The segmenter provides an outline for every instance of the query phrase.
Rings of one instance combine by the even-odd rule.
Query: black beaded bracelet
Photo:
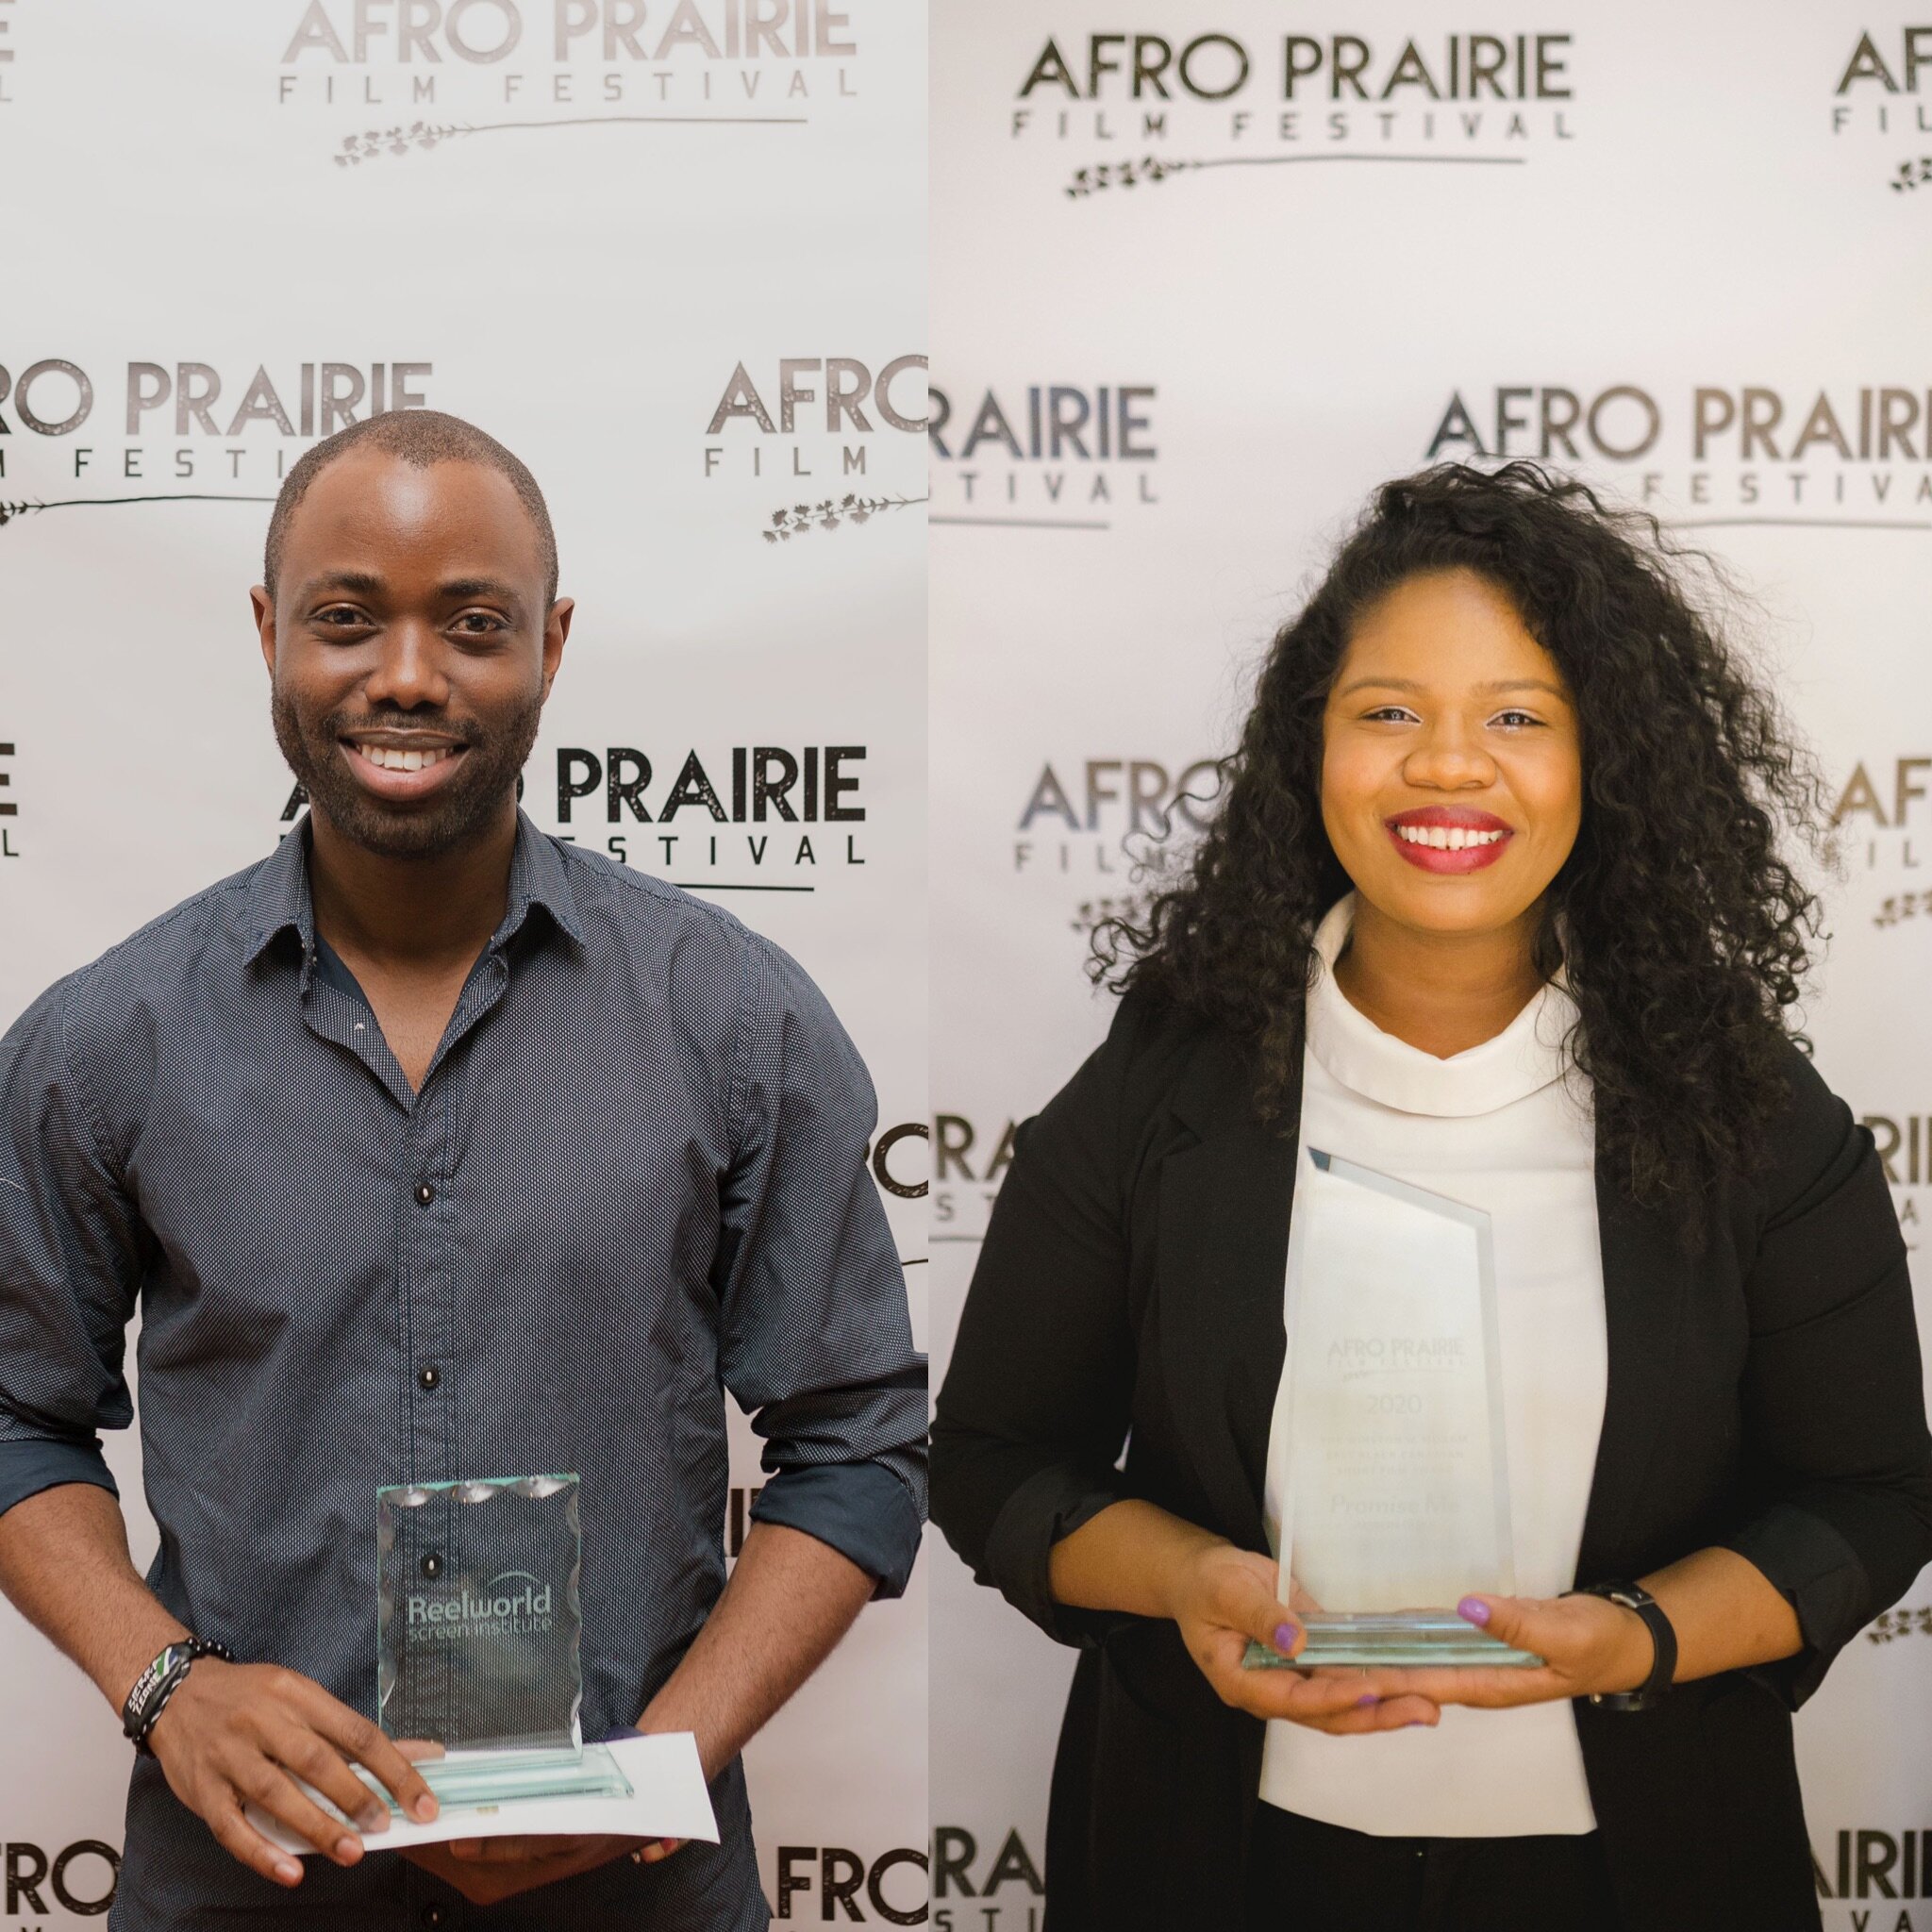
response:
[[[218,1642],[198,1638],[192,1638],[168,1645],[138,1677],[122,1711],[124,1734],[142,1755],[153,1755],[146,1740],[156,1722],[197,1658],[208,1655],[226,1662],[235,1661],[232,1652]]]

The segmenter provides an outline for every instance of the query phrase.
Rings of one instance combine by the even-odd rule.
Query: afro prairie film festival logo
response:
[[[778,1921],[912,1926],[927,1924],[927,1854],[912,1846],[893,1846],[873,1855],[848,1846],[780,1844],[775,1853],[774,1918]]]
[[[1208,757],[1161,758],[1122,755],[1042,760],[1018,813],[1011,847],[1011,870],[1028,877],[1124,886],[1154,858],[1184,847],[1209,825],[1221,781],[1220,762]]]
[[[1057,382],[973,385],[950,391],[934,387],[927,432],[935,523],[1041,528],[1107,529],[1119,515],[1133,516],[1158,506],[1160,448],[1157,420],[1159,389],[1154,382]]]
[[[853,876],[867,863],[867,745],[856,743],[695,745],[657,758],[635,744],[564,745],[556,751],[556,824],[559,835],[695,890],[712,891],[810,891]]]
[[[1830,818],[1855,886],[1862,888],[1852,902],[1857,911],[1879,930],[1898,935],[1932,934],[1932,753],[1913,752],[1858,759],[1843,781]]]
[[[1873,180],[1884,179],[1895,194],[1916,194],[1932,189],[1932,20],[1924,24],[1862,29],[1839,65],[1828,110],[1833,140],[1849,139],[1865,150],[1884,153],[1887,164],[1874,169]],[[1921,197],[1932,205],[1932,191]]]
[[[904,354],[882,359],[845,355],[741,358],[716,391],[704,429],[701,474],[708,485],[720,486],[746,504],[747,528],[757,527],[770,545],[809,533],[830,534],[927,501],[922,437],[929,423],[924,355]]]
[[[1750,523],[1910,527],[1924,521],[1932,505],[1932,382],[1889,372],[1860,383],[1794,379],[1775,387],[1740,381],[1680,388],[1624,381],[1594,388],[1527,381],[1457,389],[1438,410],[1421,453],[1425,461],[1531,458],[1595,474],[1661,518],[1691,525]]]
[[[928,1239],[940,1242],[975,1242],[983,1238],[1000,1185],[1014,1158],[1018,1120],[1009,1109],[998,1119],[982,1119],[961,1112],[939,1111],[933,1124],[932,1229]]]
[[[1203,25],[1181,33],[1047,31],[1020,60],[1007,119],[1009,138],[1052,158],[1058,189],[1074,199],[1159,184],[1201,170],[1373,159],[1407,164],[1522,165],[1544,145],[1575,138],[1574,36],[1551,30],[1479,31],[1417,19],[1413,33],[1324,30],[1314,21],[1263,39]]]
[[[13,793],[14,783],[12,762],[16,754],[16,744],[9,739],[0,741],[0,859],[19,858],[22,852],[14,841],[20,818],[20,805]]]
[[[23,1840],[0,1840],[0,1899],[9,1929],[26,1920],[35,1932],[76,1919],[95,1919],[106,1913],[113,1903],[118,1883],[119,1855],[112,1846],[94,1840],[80,1840],[59,1847]]]
[[[1861,1112],[1859,1122],[1871,1133],[1886,1183],[1892,1196],[1907,1246],[1916,1249],[1924,1231],[1926,1213],[1932,1203],[1932,1114],[1899,1107],[1895,1109]],[[1932,1618],[1932,1608],[1918,1613],[1922,1621]]]
[[[1222,784],[1221,762],[1211,758],[1163,759],[1141,757],[1104,757],[1043,763],[1021,811],[1010,845],[1011,866],[1031,904],[1043,905],[1084,958],[1099,929],[1116,921],[1144,926],[1158,893],[1178,883],[1196,840],[1210,824]]]
[[[934,1932],[1040,1932],[1044,1907],[1044,1884],[1040,1866],[1016,1827],[1008,1827],[1002,1836],[984,1843],[973,1831],[959,1824],[935,1826],[932,1886]]]
[[[1825,1922],[1838,1932],[1922,1932],[1932,1921],[1932,1913],[1913,1911],[1904,1905],[1886,1906],[1883,1902],[1932,1900],[1932,1830],[1893,1824],[1891,1828],[1854,1827],[1838,1829],[1824,1850],[1813,1846],[1814,1883],[1821,1901],[1870,1901],[1864,1909],[1855,1909]]]
[[[613,743],[607,732],[596,744],[563,744],[550,754],[540,751],[518,782],[518,799],[544,829],[689,890],[707,892],[811,892],[858,877],[870,859],[867,828],[875,822],[866,784],[870,749],[865,742],[655,746],[641,733],[630,743]],[[279,815],[284,835],[309,801],[298,782],[288,793]]]
[[[55,353],[0,360],[0,525],[45,511],[111,504],[183,501],[272,502],[282,477],[307,443],[374,413],[427,406],[428,360],[248,358],[84,364]]]
[[[344,168],[400,159],[480,136],[528,135],[602,124],[631,126],[709,124],[780,129],[799,127],[859,96],[864,57],[851,16],[829,0],[305,0],[284,38],[275,82],[277,103],[298,114],[320,113],[337,129],[333,158]]]

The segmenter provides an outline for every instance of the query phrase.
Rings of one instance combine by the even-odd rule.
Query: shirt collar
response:
[[[567,863],[558,841],[541,832],[520,809],[510,872],[506,914],[492,943],[504,944],[520,929],[532,907],[541,907],[576,948],[584,946],[584,931],[570,881]]]
[[[1378,1028],[1342,995],[1332,972],[1353,923],[1357,896],[1351,892],[1328,911],[1314,936],[1316,957],[1307,999],[1307,1050],[1334,1079],[1364,1098],[1407,1113],[1461,1118],[1490,1113],[1565,1078],[1572,1066],[1566,1043],[1577,1011],[1559,974],[1544,985],[1503,1032],[1460,1054],[1440,1059]]]
[[[258,866],[249,893],[249,945],[243,960],[251,967],[281,934],[292,930],[298,935],[305,957],[314,952],[314,923],[308,874],[308,819],[306,815],[279,841],[274,852]]]
[[[252,966],[282,934],[293,931],[299,940],[306,960],[315,953],[316,940],[308,871],[310,838],[307,813],[258,869],[250,894],[250,941],[244,962]],[[490,943],[500,949],[521,929],[533,907],[541,907],[575,947],[584,945],[583,929],[564,859],[556,841],[541,834],[519,809],[505,915]]]

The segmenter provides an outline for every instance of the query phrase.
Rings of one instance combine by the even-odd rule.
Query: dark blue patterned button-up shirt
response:
[[[415,1095],[352,981],[319,959],[302,827],[267,860],[193,898],[42,996],[0,1045],[0,1511],[56,1482],[110,1484],[96,1432],[131,1422],[123,1333],[138,1306],[142,1476],[161,1544],[148,1581],[182,1623],[247,1658],[292,1666],[369,1716],[375,1695],[375,1491],[380,1485],[569,1470],[582,1476],[584,1735],[630,1724],[682,1656],[724,1586],[727,1390],[764,1436],[767,1481],[753,1514],[815,1534],[899,1591],[916,1554],[924,1499],[924,1361],[911,1347],[902,1274],[863,1157],[875,1114],[867,1073],[824,1001],[793,960],[715,907],[544,836],[520,822],[505,920],[474,967],[420,1092]],[[135,1768],[115,1927],[338,1925],[762,1927],[765,1923],[739,1766],[713,1791],[725,1841],[641,1868],[625,1859],[483,1914],[395,1854],[344,1871],[315,1857],[291,1894],[231,1861],[144,1758]]]

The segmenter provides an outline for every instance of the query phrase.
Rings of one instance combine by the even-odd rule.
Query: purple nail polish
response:
[[[1467,1621],[1479,1626],[1487,1625],[1491,1616],[1491,1608],[1477,1597],[1466,1597],[1457,1604],[1457,1614]]]
[[[1403,1727],[1414,1727],[1424,1725],[1426,1721],[1423,1720],[1408,1720]]]
[[[1274,1637],[1274,1647],[1284,1655],[1291,1651],[1300,1634],[1298,1628],[1291,1623],[1284,1622],[1276,1627]]]
[[[1357,1707],[1371,1707],[1379,1704],[1379,1697],[1374,1693],[1366,1693],[1357,1700]]]

